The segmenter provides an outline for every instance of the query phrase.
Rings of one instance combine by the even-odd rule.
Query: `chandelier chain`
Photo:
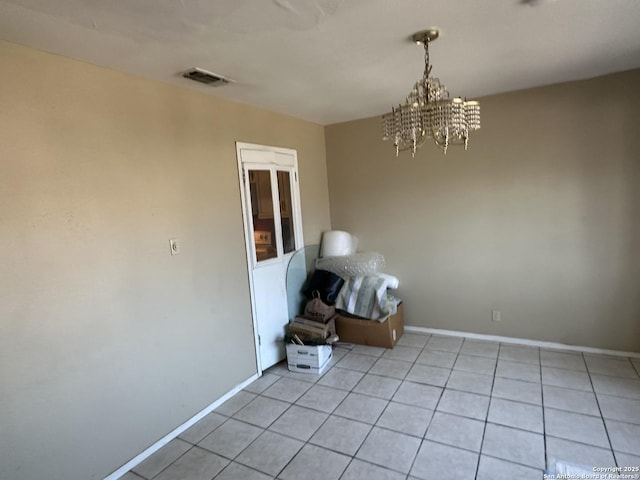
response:
[[[425,41],[424,43],[425,57],[425,67],[424,78],[428,78],[431,73],[430,59],[429,52],[429,41]]]

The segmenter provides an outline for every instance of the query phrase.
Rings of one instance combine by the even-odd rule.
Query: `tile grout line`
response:
[[[474,339],[463,338],[462,342],[458,348],[452,365],[448,370],[447,377],[442,386],[407,379],[411,371],[417,366],[426,366],[436,368],[443,368],[442,366],[425,364],[417,361],[425,351],[448,353],[455,353],[450,350],[429,349],[429,343],[433,337],[432,335],[424,335],[428,338],[422,348],[415,345],[400,345],[400,346],[420,350],[412,362],[392,357],[385,359],[404,362],[410,365],[407,371],[401,378],[389,376],[371,372],[372,367],[379,362],[390,349],[386,349],[381,355],[367,355],[375,358],[371,366],[364,371],[349,368],[339,367],[338,363],[349,353],[362,353],[351,350],[343,354],[341,358],[324,373],[312,382],[308,382],[310,386],[292,402],[271,396],[264,393],[273,385],[283,378],[289,378],[303,382],[307,382],[296,377],[289,377],[287,371],[270,372],[279,378],[258,393],[247,391],[255,397],[228,416],[219,412],[215,413],[227,418],[203,437],[200,442],[232,419],[255,427],[261,430],[257,437],[243,448],[236,456],[230,459],[199,445],[183,439],[179,435],[177,438],[189,445],[188,449],[165,467],[152,478],[156,478],[177,462],[196,447],[202,450],[213,454],[229,462],[222,470],[216,474],[216,478],[222,474],[233,462],[257,472],[265,473],[255,468],[235,460],[256,442],[266,431],[283,436],[302,443],[301,447],[297,450],[283,468],[277,473],[276,478],[283,472],[298,455],[302,449],[309,445],[342,455],[350,459],[338,477],[342,478],[352,463],[356,460],[356,456],[366,442],[375,427],[384,430],[404,435],[421,440],[407,473],[381,466],[381,467],[394,472],[399,472],[405,475],[409,475],[414,466],[421,448],[427,440],[427,433],[432,425],[434,416],[441,402],[446,389],[485,396],[489,398],[489,404],[484,419],[484,427],[479,452],[474,452],[478,454],[478,461],[476,465],[476,478],[478,474],[483,445],[488,424],[494,422],[489,422],[488,417],[493,398],[501,398],[493,396],[497,375],[497,368],[503,346],[501,342],[489,342],[498,344],[498,350],[491,378],[491,388],[488,396],[481,393],[459,390],[448,386],[455,369],[456,364],[461,355],[468,355],[481,358],[493,358],[489,356],[463,352],[464,344]],[[389,407],[392,402],[401,405],[412,405],[392,400],[398,391],[405,382],[440,388],[442,389],[433,409],[432,414],[422,437],[391,429],[377,424]],[[323,446],[310,443],[311,438],[321,429],[332,416],[343,418],[369,426],[369,430],[353,456]],[[297,438],[271,430],[270,427],[291,410],[294,405],[322,413],[328,416],[312,433],[308,440],[302,441]],[[340,415],[335,413],[352,393],[363,395],[370,398],[375,398],[386,402],[385,406],[372,423],[367,422]],[[289,404],[284,411],[265,427],[233,417],[258,399],[259,397]],[[295,403],[316,385],[348,393],[330,412],[318,410]],[[390,398],[386,396],[380,397],[368,393],[356,392],[355,390],[362,382],[366,375],[370,375],[399,380],[399,384],[394,388]],[[362,377],[349,389],[332,386],[322,385],[318,383],[322,378],[337,367],[342,370],[347,370],[362,373]],[[547,436],[592,447],[601,448],[600,446],[554,436],[547,433],[544,394],[544,385],[542,381],[542,373],[544,365],[542,365],[542,348],[536,348],[538,355],[539,364],[540,386],[542,403],[543,437],[545,457],[548,457],[547,446]],[[614,462],[618,464],[611,440],[608,427],[605,420],[599,398],[596,392],[592,375],[596,373],[590,370],[585,359],[589,352],[582,351],[575,357],[580,357],[585,365],[591,390],[594,395],[605,431]],[[546,367],[579,373],[584,371],[560,366],[548,365]],[[626,356],[625,360],[630,363],[633,370],[640,376],[640,364],[633,363],[630,358]],[[597,374],[609,378],[625,379],[629,377],[622,377],[606,372]],[[474,451],[433,440],[436,443],[465,451]],[[474,375],[490,376],[476,371],[456,370]],[[508,380],[524,381],[528,383],[536,384],[536,382],[530,382],[526,380],[504,377]],[[511,359],[502,360],[522,364],[529,363]],[[516,400],[508,400],[517,403],[527,405],[532,405],[527,402]],[[610,395],[616,398],[633,399],[629,396]],[[580,412],[578,413],[587,417],[598,418],[597,416]],[[548,385],[546,386],[562,389],[568,389],[564,386]],[[568,390],[579,392],[589,392],[585,390],[570,388]],[[130,470],[133,475],[145,479],[137,472]],[[450,414],[463,418],[477,418],[456,414]],[[517,430],[529,432],[529,430],[508,426]],[[560,408],[548,407],[553,410],[566,411]],[[377,464],[364,460],[365,463],[378,466]],[[430,410],[415,405],[413,406],[426,410]],[[491,455],[487,456],[494,458],[498,458]],[[510,460],[511,463],[520,464]]]
[[[476,465],[476,469],[474,479],[478,477],[480,462],[481,461],[484,443],[488,422],[489,413],[491,408],[491,404],[493,396],[491,394],[490,396],[484,423],[482,436],[480,444],[480,449],[478,455],[478,460]],[[498,363],[500,356],[500,351],[502,347],[502,343],[498,343],[498,353],[496,357],[496,360],[493,373],[490,393],[493,393]]]
[[[231,465],[236,464],[243,467],[258,473],[262,475],[271,475],[266,473],[255,468],[236,461],[232,460],[219,472],[216,475],[212,480],[214,480],[220,477]],[[271,477],[273,478],[277,478],[277,474],[276,477]]]
[[[442,395],[444,388],[443,388],[439,398],[434,407],[431,416],[420,441],[418,447],[409,467],[406,477],[408,479],[415,465],[415,463],[426,440],[427,433],[435,415],[436,409]],[[433,337],[431,334],[421,351],[416,358],[413,365],[417,365],[417,360],[427,348],[429,342]],[[412,366],[408,371],[411,371]]]
[[[401,386],[409,372],[415,363],[415,360],[414,362],[402,379],[400,379],[400,383],[395,390],[393,395],[392,395],[391,399],[387,400],[387,404],[383,410],[378,416],[365,437],[356,450],[356,451],[352,457],[352,459],[349,463],[349,465],[356,459],[358,454],[370,436],[376,426],[376,424],[382,416],[388,407],[392,400],[391,400]],[[362,378],[364,378],[378,362],[380,360],[383,358],[385,353],[391,350],[387,349],[382,355],[380,355],[364,374]],[[381,427],[377,427],[385,430],[396,433],[400,433],[401,432],[396,432],[390,429],[383,428]],[[412,467],[410,467],[406,475],[408,475]],[[392,471],[396,472],[398,470],[388,469]],[[416,357],[416,360],[420,354],[420,352]],[[348,467],[348,465],[345,469],[345,472]],[[341,476],[341,478],[344,474],[344,471]],[[405,472],[398,472],[403,474]],[[391,377],[385,377],[388,378],[393,378]],[[424,347],[420,350],[422,351]],[[383,376],[382,374],[378,376]],[[374,464],[372,462],[368,462]]]
[[[189,449],[188,449],[181,455],[166,466],[159,472],[150,479],[151,480],[158,478],[161,474],[167,470],[178,461],[194,448],[196,448],[196,445],[193,445],[189,444],[191,445]],[[145,478],[147,477],[142,477]]]
[[[291,436],[282,434],[274,431],[268,430],[273,424],[295,405],[302,408],[309,408],[300,406],[302,405],[297,405],[295,402],[301,398],[310,390],[315,386],[318,385],[318,381],[327,373],[335,367],[331,366],[324,374],[319,376],[319,377],[315,382],[311,383],[311,387],[290,404],[288,408],[266,427],[263,432],[240,452],[232,461],[236,462],[236,459],[258,439],[263,433],[268,431],[272,433],[284,436],[300,442],[302,443],[302,445],[278,472],[273,478],[279,477],[284,471],[304,448],[308,445],[317,446],[308,442],[328,420],[331,416],[333,411],[331,412],[326,412],[313,409],[310,408],[310,410],[318,411],[322,413],[326,413],[327,417],[315,430],[311,435],[308,440],[304,441]],[[271,475],[244,464],[238,461],[239,464],[257,471],[264,474]],[[280,378],[292,378],[284,375]],[[333,450],[327,449],[331,451]]]
[[[319,425],[304,443],[303,447],[293,456],[284,468],[280,471],[276,477],[280,475],[287,467],[293,460],[297,455],[305,446],[309,445],[318,447],[318,446],[310,442],[314,435],[318,433],[323,426],[327,423],[333,414],[333,413],[347,397],[348,393],[339,404],[330,412],[321,411],[319,412],[327,414],[327,416],[323,422]],[[314,383],[314,386],[319,384],[317,382],[337,366],[338,363],[352,351],[350,351],[344,355],[329,369]],[[351,457],[351,459],[345,468],[345,471],[351,463],[354,457]],[[300,405],[297,406],[304,408],[308,408],[315,411],[320,411],[309,407],[303,407]],[[345,455],[347,454],[341,452],[335,452],[340,454]],[[332,451],[331,449],[327,448],[327,450]],[[328,388],[335,388],[333,387],[325,387]],[[320,448],[326,448],[325,446]],[[344,474],[344,470],[341,475]],[[309,390],[311,390],[312,386]]]
[[[543,375],[542,354],[542,350],[538,349],[539,362],[540,366],[540,383],[541,403],[542,421],[543,433],[544,461],[545,467],[543,471],[548,473],[549,465],[549,458],[547,444],[547,435],[546,420],[545,409],[544,390]]]
[[[373,424],[334,413],[336,411],[329,413],[308,407],[300,407],[303,408],[307,408],[319,413],[327,414],[327,419],[314,431],[314,435],[331,416],[335,416],[352,421],[368,426],[372,428],[374,427],[391,432],[399,433],[418,439],[424,438],[424,436],[420,436],[402,432],[386,427]],[[329,447],[315,444],[310,442],[309,440],[305,441],[301,440],[298,438],[282,433],[269,430],[258,425],[252,424],[246,421],[231,417],[228,417],[226,422],[231,419],[243,423],[263,429],[263,430],[278,434],[291,439],[332,451],[347,456],[351,456],[343,452],[340,452]],[[488,421],[488,418],[484,423],[503,427],[523,432],[532,433],[539,433],[530,430],[510,425],[505,425]],[[559,437],[545,433],[545,435],[562,440],[571,442],[590,447],[600,448],[604,448],[597,445]],[[429,439],[429,441],[454,448],[475,453],[479,452],[463,447],[448,444],[438,440],[433,439]],[[472,420],[479,420],[474,417],[469,417],[462,415],[445,412],[440,412],[445,414]],[[217,453],[199,445],[183,440],[193,446],[201,448],[217,455],[221,455]],[[506,400],[525,405],[536,406],[538,405],[512,400]],[[511,460],[507,461],[532,468],[531,465],[521,464]],[[551,410],[566,411],[557,409],[558,408],[549,407]],[[583,414],[578,414],[595,418],[599,417]],[[415,407],[424,410],[432,410],[420,407]],[[393,402],[402,405],[410,405],[397,402]],[[543,411],[544,416],[544,407],[540,406]],[[297,404],[290,404],[291,407]],[[270,426],[278,420],[276,419]],[[380,397],[371,397],[375,399]],[[502,400],[500,397],[494,397]],[[284,411],[280,416],[284,415]],[[223,425],[218,426],[214,430]],[[501,457],[493,457],[497,459]],[[231,460],[235,462],[235,458]],[[397,471],[397,470],[390,469],[390,470]],[[327,388],[333,388],[332,386]],[[470,393],[469,391],[464,393]],[[388,403],[392,403],[390,400]],[[378,417],[377,421],[381,417]],[[224,458],[230,458],[228,457],[223,457]]]
[[[349,463],[340,476],[341,478],[344,474],[344,473],[349,467],[360,451],[360,450],[367,440],[373,431],[375,424],[371,426],[371,427],[358,447],[351,458],[350,462]],[[383,352],[380,356],[376,358],[375,362],[369,367],[362,377],[363,378],[364,378],[378,361],[383,357],[385,352]],[[359,381],[358,384],[360,383]],[[336,409],[338,408],[337,406]]]
[[[582,353],[582,357],[584,362],[587,369],[587,373],[591,387],[593,391],[596,402],[600,415],[610,449],[615,464],[618,466],[618,462],[614,451],[606,421],[600,405],[600,401],[596,392],[591,373],[585,358],[584,353]]]
[[[411,463],[407,477],[408,478],[415,465],[415,463],[422,448],[422,447],[426,441],[433,441],[431,440],[427,440],[427,435],[432,424],[434,418],[436,414],[438,405],[439,405],[451,375],[456,362],[459,357],[462,346],[465,340],[463,340],[458,349],[456,353],[456,358],[455,358],[446,381],[443,387],[441,387],[441,391],[438,400],[434,406],[433,412],[426,428],[415,455]],[[429,339],[421,351],[424,351],[433,337],[432,334]],[[419,358],[420,354],[416,359]]]
[[[240,455],[249,448],[266,432],[282,435],[282,434],[267,429],[274,424],[274,423],[288,411],[290,410],[294,403],[284,402],[290,405],[279,415],[271,422],[265,427],[258,425],[253,424],[249,422],[239,419],[230,416],[227,421],[231,419],[240,422],[259,428],[263,430],[257,437],[248,444],[234,457],[230,460],[230,464],[233,463],[238,463],[238,464],[264,474],[271,475],[253,467],[238,461],[237,460]],[[255,398],[242,407],[236,412],[233,415],[237,414],[243,409],[254,401],[261,396],[268,399],[282,401],[278,399],[274,399],[265,395],[257,394],[256,398]],[[304,442],[303,444],[296,452],[286,465],[288,465],[304,446]],[[228,458],[221,455],[217,453],[207,449],[203,447],[199,447],[224,458]],[[281,380],[281,379],[288,378],[283,374],[280,379],[275,381],[274,384]],[[274,477],[275,478],[280,475],[286,466]],[[221,470],[214,478],[218,477],[222,472]],[[291,438],[295,440],[301,441],[292,437],[286,436],[287,438]],[[221,425],[215,428],[214,431],[218,429]],[[302,396],[301,394],[299,398]]]
[[[411,366],[400,380],[400,383],[394,392],[394,396],[402,385],[406,378],[409,373],[415,364],[416,361],[424,349],[426,347],[422,347]],[[353,458],[355,458],[362,448],[373,431],[376,426],[375,423],[369,431],[362,442],[359,446],[355,453]],[[422,443],[422,439],[417,451],[406,474],[403,472],[399,472],[408,477],[416,457],[419,451],[420,447]],[[379,360],[383,358],[385,353],[391,350],[387,349],[374,363],[370,368],[369,371],[377,364]],[[384,412],[392,400],[389,400],[387,405],[376,421],[377,422]],[[392,431],[394,430],[386,429],[385,430]],[[432,338],[430,334],[429,339]],[[399,431],[394,433],[400,433]],[[428,339],[427,342],[428,344]],[[386,359],[389,360],[391,359]],[[393,400],[393,395],[392,398]],[[397,470],[392,470],[395,471]]]
[[[388,402],[383,411],[378,417],[375,422],[371,427],[369,431],[360,445],[354,454],[353,458],[357,458],[356,457],[359,452],[364,445],[376,426],[377,422],[384,413],[388,407],[391,402],[393,397],[401,386],[412,367],[410,367],[407,372],[402,379],[399,379],[400,383],[396,389],[395,388],[394,395],[386,402]],[[383,354],[378,357],[374,363],[365,374],[365,376],[370,372],[373,367],[377,364],[379,360],[383,359],[384,355],[391,349],[387,349]],[[398,360],[396,359],[386,359],[389,360]],[[386,429],[385,430],[392,431],[394,430]],[[385,377],[388,378],[394,378],[392,377]]]
[[[433,421],[433,417],[435,416],[437,406],[439,402],[444,391],[444,388],[443,388],[439,398],[435,405],[432,413],[423,435],[419,442],[418,447],[409,467],[406,476],[408,479],[415,465],[415,463],[426,440],[426,436],[430,426]],[[417,360],[422,353],[426,348],[432,336],[431,335],[429,339],[416,359]]]
[[[412,363],[412,366],[410,369],[414,367],[413,366],[418,365],[422,365],[422,363],[418,363],[417,357],[418,359],[420,355],[420,354],[426,350],[430,350],[428,348],[428,342],[423,348],[422,346],[421,352]],[[443,388],[443,392],[446,387],[446,384],[450,378],[450,377],[453,372],[453,367],[451,367],[449,372],[449,376],[445,385]],[[400,382],[407,381],[406,378],[408,374],[408,372]],[[461,350],[459,350],[456,356],[456,361],[460,354],[461,354]],[[494,371],[492,387],[495,382],[495,371]],[[541,354],[540,349],[536,349],[538,353],[539,358]],[[542,362],[540,362],[539,364],[540,372],[542,369]],[[542,381],[541,383],[540,381],[541,389],[541,394],[543,395],[542,391],[543,391],[542,387],[543,387]],[[542,409],[543,413],[543,417],[544,419],[544,401],[543,403]],[[546,437],[545,439],[545,453],[546,451]],[[565,369],[568,370],[576,371],[578,370],[572,369]],[[393,400],[389,400],[385,398],[389,403]],[[604,418],[601,414],[600,418],[604,420]],[[487,421],[485,419],[485,428],[486,430],[486,425]],[[595,445],[587,444],[583,445],[593,446]],[[470,373],[479,374],[476,372],[468,372]],[[564,370],[564,368],[560,367],[554,367],[556,368],[560,368]],[[439,404],[439,400],[437,404],[436,403],[436,408],[437,410],[437,405]],[[544,429],[542,430],[546,432],[546,428],[542,428]],[[520,403],[525,403],[526,405],[526,402],[517,402]],[[586,372],[590,375],[590,371]],[[419,384],[422,382],[414,382]],[[518,362],[521,363],[527,363],[525,362]],[[388,404],[386,408],[385,406],[385,411],[388,406]],[[435,365],[431,365],[429,366],[434,366],[435,368]],[[499,360],[499,354],[498,356],[497,360],[498,358]],[[379,415],[378,419],[378,421],[380,417]],[[582,391],[580,390],[575,390],[578,391]],[[544,424],[544,420],[543,419],[543,424]],[[455,362],[454,360],[454,364],[455,366]],[[531,382],[529,383],[533,383],[535,382]],[[572,389],[570,390],[574,390],[576,389]],[[367,395],[369,394],[365,394],[363,395]],[[435,413],[436,410],[435,409],[434,412]],[[385,427],[381,427],[379,428],[383,428]],[[439,443],[441,442],[437,442],[435,443]],[[414,461],[415,463],[415,459],[414,457]],[[367,374],[368,372],[364,373]],[[375,425],[376,424],[372,425],[375,426]],[[500,350],[500,345],[499,348]],[[397,393],[397,388],[396,391]],[[586,415],[589,416],[591,415]],[[522,429],[517,429],[520,430]],[[528,430],[523,430],[526,431]],[[577,442],[580,443],[582,442]],[[445,445],[447,444],[442,444]],[[462,449],[465,450],[467,449]]]

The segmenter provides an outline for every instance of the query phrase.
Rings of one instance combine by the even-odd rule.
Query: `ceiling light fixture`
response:
[[[426,138],[433,138],[434,142],[446,153],[449,145],[464,145],[466,151],[468,146],[469,132],[480,129],[480,107],[478,101],[468,101],[458,97],[451,98],[445,86],[436,78],[430,77],[431,67],[429,61],[429,43],[437,39],[440,31],[433,28],[413,35],[412,40],[419,45],[424,45],[425,53],[425,68],[423,78],[416,82],[406,101],[382,117],[383,140],[393,140],[397,157],[400,151],[410,150],[414,157],[416,149],[424,144]]]

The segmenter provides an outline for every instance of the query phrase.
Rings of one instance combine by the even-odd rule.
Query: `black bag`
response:
[[[328,305],[334,305],[340,290],[344,284],[344,280],[339,276],[331,272],[323,270],[315,270],[310,279],[307,287],[303,292],[307,298],[313,298],[313,291],[318,291],[321,300]]]

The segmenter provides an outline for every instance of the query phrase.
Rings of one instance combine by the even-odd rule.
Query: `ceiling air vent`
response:
[[[215,86],[219,86],[227,84],[234,80],[229,79],[208,71],[198,68],[192,68],[182,73],[182,77],[190,79],[207,85]]]

